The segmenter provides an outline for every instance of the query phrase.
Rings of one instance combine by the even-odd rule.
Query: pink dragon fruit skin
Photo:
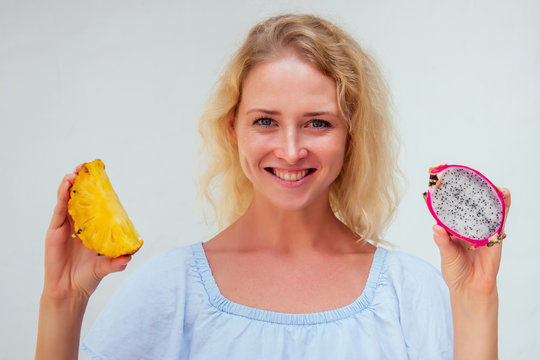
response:
[[[459,165],[441,165],[429,169],[430,177],[428,190],[424,195],[428,208],[438,224],[444,228],[451,235],[471,243],[473,248],[484,246],[491,246],[501,241],[504,237],[505,207],[503,193],[488,179],[478,171],[468,167]]]

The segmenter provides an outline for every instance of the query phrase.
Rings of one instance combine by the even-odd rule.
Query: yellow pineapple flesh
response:
[[[112,186],[106,173],[104,164],[99,158],[91,162],[83,165],[70,190],[70,199],[68,203],[68,211],[74,222],[75,235],[80,239],[87,248],[95,250],[98,254],[113,258],[134,253],[144,244],[129,218]]]

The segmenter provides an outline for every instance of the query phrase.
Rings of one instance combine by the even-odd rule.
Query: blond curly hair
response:
[[[286,49],[293,49],[304,60],[314,65],[324,74],[334,79],[337,89],[337,97],[340,116],[346,121],[348,128],[348,139],[343,168],[330,189],[330,206],[338,218],[363,240],[368,240],[376,244],[381,241],[383,232],[392,218],[398,203],[402,175],[397,166],[398,139],[391,120],[387,86],[376,63],[351,36],[335,25],[317,16],[300,14],[288,14],[270,18],[254,26],[244,42],[227,66],[199,121],[199,131],[203,139],[202,154],[206,157],[202,163],[206,165],[201,176],[200,191],[212,206],[219,228],[226,227],[240,217],[247,209],[252,199],[253,192],[252,185],[243,172],[239,161],[237,145],[233,140],[229,130],[230,122],[235,116],[241,97],[243,84],[249,71],[257,64],[279,58]]]

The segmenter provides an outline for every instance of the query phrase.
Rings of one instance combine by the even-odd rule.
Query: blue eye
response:
[[[255,121],[255,124],[257,124],[264,127],[269,127],[273,125],[273,120],[269,118],[260,118]]]
[[[330,123],[326,121],[322,120],[314,120],[312,121],[311,122],[311,126],[315,128],[319,128],[330,127]]]

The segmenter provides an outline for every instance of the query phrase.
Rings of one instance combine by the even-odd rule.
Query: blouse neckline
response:
[[[211,305],[222,312],[243,317],[250,319],[272,323],[294,325],[311,325],[332,322],[344,319],[360,312],[369,307],[372,302],[382,274],[387,251],[383,248],[377,247],[372,262],[364,290],[358,298],[350,304],[340,308],[320,312],[310,313],[283,313],[260,309],[236,303],[224,297],[221,293],[211,271],[202,243],[196,243],[191,246],[196,269],[197,269]]]

